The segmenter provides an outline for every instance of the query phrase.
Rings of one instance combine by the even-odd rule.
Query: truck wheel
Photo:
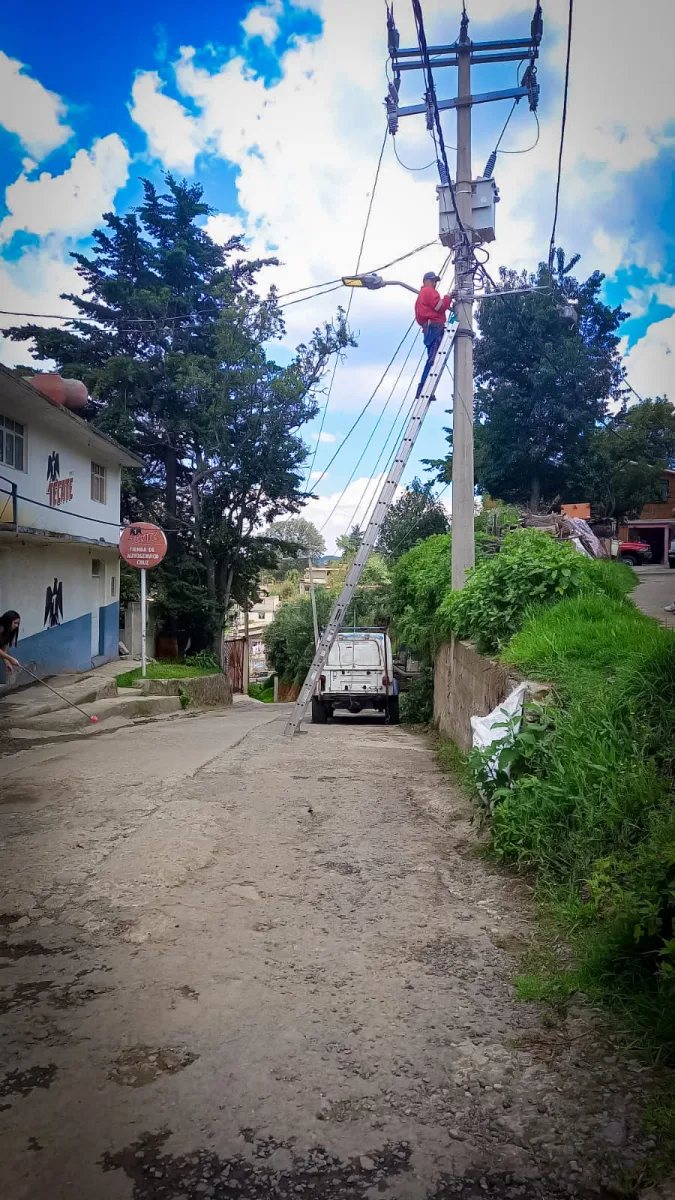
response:
[[[399,701],[399,696],[391,696],[387,702],[387,713],[389,724],[400,724]]]
[[[621,556],[621,562],[631,566],[635,566],[638,565],[638,561],[636,557],[627,554]]]
[[[312,724],[327,724],[328,716],[326,708],[322,700],[314,696],[312,699]]]

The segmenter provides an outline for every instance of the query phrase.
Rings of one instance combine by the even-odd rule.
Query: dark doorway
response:
[[[636,540],[642,540],[650,545],[652,552],[651,565],[664,564],[664,550],[666,531],[663,526],[653,526],[636,528],[630,533],[635,535]]]

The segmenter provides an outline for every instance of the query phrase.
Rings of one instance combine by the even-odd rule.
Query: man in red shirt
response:
[[[453,292],[442,297],[435,287],[441,278],[433,272],[427,272],[423,278],[423,284],[415,304],[415,318],[424,331],[424,344],[427,350],[428,358],[415,396],[419,397],[430,370],[445,328],[446,315],[456,297]]]

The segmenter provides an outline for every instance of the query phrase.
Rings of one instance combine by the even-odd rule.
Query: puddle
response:
[[[57,1073],[57,1065],[52,1063],[46,1066],[34,1066],[24,1071],[14,1071],[7,1074],[0,1082],[0,1099],[15,1095],[26,1097],[36,1088],[45,1089],[50,1087]]]

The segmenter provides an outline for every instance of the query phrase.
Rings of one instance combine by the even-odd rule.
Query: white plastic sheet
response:
[[[473,734],[473,747],[484,751],[494,746],[495,752],[487,764],[487,773],[489,778],[496,779],[500,752],[508,745],[512,743],[521,726],[524,700],[528,687],[527,683],[520,683],[504,701],[485,717],[471,716],[471,726]]]

